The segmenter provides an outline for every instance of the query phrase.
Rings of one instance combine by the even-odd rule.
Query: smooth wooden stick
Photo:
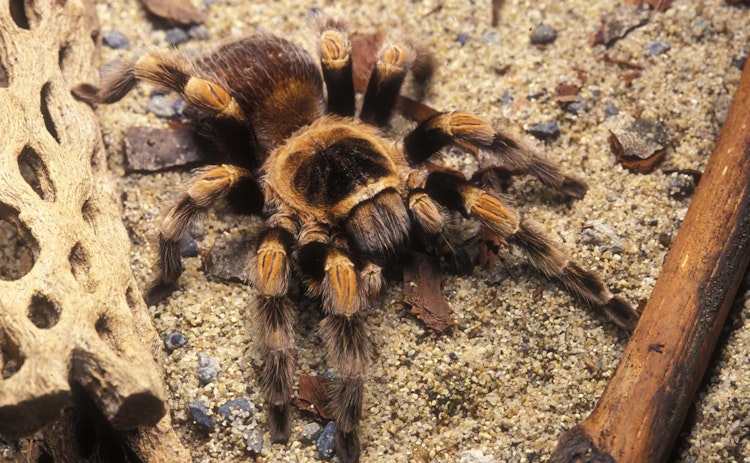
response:
[[[615,373],[591,415],[580,424],[563,435],[550,460],[555,463],[610,462],[665,462],[679,434],[689,407],[698,388],[750,259],[750,61],[745,67],[729,113],[682,225],[649,300]]]

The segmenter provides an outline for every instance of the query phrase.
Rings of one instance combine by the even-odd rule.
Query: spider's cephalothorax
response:
[[[415,244],[455,263],[460,250],[449,217],[456,212],[477,220],[505,240],[523,250],[534,267],[560,282],[585,303],[600,310],[619,325],[632,330],[638,314],[623,299],[613,296],[596,275],[580,267],[547,235],[504,204],[500,196],[476,185],[457,172],[426,163],[450,143],[469,144],[513,173],[527,173],[570,197],[581,197],[587,188],[581,181],[562,173],[557,165],[495,129],[488,121],[466,112],[440,112],[420,122],[400,143],[385,140],[379,129],[387,124],[406,74],[431,61],[408,41],[385,41],[374,66],[358,115],[355,110],[351,46],[342,22],[320,17],[315,22],[320,34],[320,63],[299,47],[279,37],[263,34],[227,43],[196,59],[174,52],[154,51],[118,67],[99,88],[83,83],[74,92],[87,101],[109,103],[121,99],[140,79],[182,96],[199,135],[207,140],[221,163],[201,169],[167,213],[160,226],[157,275],[151,296],[173,288],[181,272],[179,245],[197,215],[220,202],[241,213],[261,215],[266,222],[246,270],[257,292],[256,319],[264,356],[261,381],[268,407],[268,419],[274,441],[285,441],[290,435],[290,405],[295,371],[293,347],[294,307],[288,294],[290,279],[299,278],[312,296],[320,298],[325,316],[319,329],[337,378],[330,392],[329,408],[337,424],[337,454],[342,462],[358,461],[360,450],[357,428],[362,412],[364,377],[371,353],[362,310],[383,287],[382,268]]]

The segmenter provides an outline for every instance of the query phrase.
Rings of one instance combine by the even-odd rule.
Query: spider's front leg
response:
[[[404,151],[409,162],[413,165],[422,163],[453,142],[460,141],[472,144],[480,149],[480,155],[489,156],[504,167],[516,173],[527,173],[537,177],[543,184],[552,187],[573,198],[582,198],[588,188],[583,181],[562,172],[557,164],[510,137],[494,129],[490,122],[472,114],[461,112],[446,112],[434,115],[423,121],[404,139]]]
[[[287,295],[291,274],[290,251],[293,240],[293,232],[279,223],[270,225],[261,236],[256,253],[248,262],[247,271],[251,283],[258,291],[255,314],[263,357],[263,362],[260,382],[268,408],[269,425],[272,442],[287,442],[291,431],[291,412],[290,405],[295,373],[294,342],[294,305]]]
[[[210,166],[198,170],[196,175],[174,205],[169,209],[160,223],[158,241],[158,255],[156,265],[156,277],[144,296],[148,304],[156,303],[165,297],[173,290],[182,271],[180,252],[180,244],[185,237],[196,217],[218,203],[225,202],[231,209],[250,214],[261,214],[263,205],[263,195],[259,185],[251,172],[245,169],[230,165]]]
[[[361,451],[358,430],[358,424],[362,416],[365,374],[371,357],[371,348],[363,316],[361,312],[371,298],[379,292],[383,285],[380,269],[377,265],[367,262],[360,268],[356,268],[343,239],[331,239],[319,230],[301,232],[297,261],[301,271],[305,274],[310,291],[321,296],[325,317],[320,324],[319,333],[325,345],[330,366],[335,369],[337,376],[329,391],[328,409],[337,424],[336,453],[340,461],[348,463],[359,461]]]

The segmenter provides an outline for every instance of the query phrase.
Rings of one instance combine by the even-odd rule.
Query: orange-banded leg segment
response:
[[[426,251],[444,259],[454,273],[461,274],[469,273],[472,267],[470,257],[464,248],[456,231],[450,223],[449,218],[444,208],[435,201],[421,187],[410,190],[407,202],[414,226],[412,228],[412,236],[424,247]]]
[[[434,172],[428,176],[424,187],[430,196],[448,208],[460,211],[466,215],[475,217],[484,225],[511,244],[523,250],[532,265],[548,277],[558,279],[569,291],[589,305],[603,312],[605,316],[618,325],[630,331],[634,328],[638,318],[637,312],[623,299],[612,294],[597,275],[571,260],[559,244],[533,224],[520,218],[518,214],[504,205],[500,198],[470,184],[460,174],[452,172]]]
[[[331,246],[328,251],[325,263],[325,276],[321,286],[324,312],[328,314],[320,324],[320,335],[326,347],[330,366],[336,370],[337,376],[329,391],[329,409],[337,425],[336,448],[340,461],[352,462],[359,461],[360,447],[357,426],[362,416],[364,389],[364,376],[371,357],[371,348],[365,326],[363,315],[359,312],[367,301],[366,293],[373,290],[362,283],[360,273],[344,249]]]
[[[235,99],[220,85],[203,78],[196,76],[192,61],[175,53],[154,50],[135,60],[121,62],[109,72],[99,88],[87,85],[77,87],[75,92],[78,97],[90,102],[101,103],[112,103],[120,100],[141,80],[164,90],[179,94],[188,104],[212,115],[242,120],[244,119],[241,109]]]
[[[172,290],[182,271],[180,255],[180,244],[187,234],[194,219],[209,208],[222,201],[231,203],[239,197],[244,198],[243,207],[247,213],[261,214],[263,205],[263,197],[260,187],[251,172],[245,169],[230,165],[208,166],[199,170],[177,202],[169,209],[160,224],[158,242],[158,252],[155,281],[146,296],[147,302],[154,303],[166,296]]]
[[[319,26],[320,30],[320,38],[319,47],[321,66],[328,93],[327,102],[327,112],[345,116],[354,116],[355,110],[355,92],[353,80],[353,73],[351,51],[351,46],[345,26],[342,22],[326,18]]]
[[[480,151],[480,156],[490,156],[490,164],[496,163],[514,173],[527,173],[536,177],[545,185],[552,187],[573,198],[584,197],[587,187],[583,181],[572,176],[562,173],[558,165],[540,154],[495,129],[490,122],[472,114],[463,112],[445,112],[434,115],[420,123],[404,140],[404,150],[409,163],[418,164],[427,160],[446,146],[456,141],[466,142],[475,145]]]
[[[288,440],[291,430],[291,410],[290,406],[295,372],[294,341],[294,307],[287,294],[291,274],[290,256],[293,234],[282,227],[274,227],[264,231],[259,241],[255,255],[249,259],[247,268],[251,283],[258,292],[255,314],[260,337],[260,346],[263,352],[263,362],[260,381],[268,408],[268,418],[272,441],[277,442],[284,442]]]
[[[369,79],[362,106],[360,118],[364,122],[381,127],[387,125],[406,75],[414,63],[417,56],[415,49],[411,44],[404,42],[386,42],[382,47],[377,61]]]

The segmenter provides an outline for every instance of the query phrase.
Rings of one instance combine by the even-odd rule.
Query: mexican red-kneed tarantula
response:
[[[208,140],[223,163],[203,168],[165,215],[160,227],[157,275],[153,291],[172,289],[181,273],[179,245],[197,215],[220,202],[241,213],[262,216],[266,224],[246,269],[258,295],[255,311],[264,356],[261,379],[273,441],[286,441],[290,435],[290,403],[294,382],[294,305],[288,295],[291,279],[299,278],[311,296],[320,298],[325,316],[319,329],[337,378],[330,391],[329,407],[337,425],[336,452],[341,462],[359,461],[360,447],[357,427],[362,414],[365,377],[371,354],[362,310],[383,288],[382,269],[413,245],[455,262],[460,247],[448,216],[456,211],[479,222],[525,252],[532,265],[547,276],[555,278],[587,304],[601,310],[618,325],[632,330],[638,315],[628,303],[610,293],[597,276],[571,261],[555,241],[504,204],[499,195],[474,185],[460,173],[427,163],[451,143],[471,144],[509,170],[536,175],[541,182],[575,198],[587,190],[583,182],[560,172],[559,166],[498,131],[488,121],[466,112],[441,112],[422,121],[402,140],[395,143],[384,138],[380,130],[387,124],[406,74],[429,61],[410,41],[385,41],[371,74],[361,109],[356,115],[350,39],[342,22],[319,16],[314,22],[319,30],[320,64],[299,46],[267,33],[223,44],[211,52],[193,59],[173,51],[152,51],[112,72],[99,89],[85,84],[77,88],[77,96],[92,102],[109,103],[119,100],[140,80],[177,94],[185,100],[198,134]]]

